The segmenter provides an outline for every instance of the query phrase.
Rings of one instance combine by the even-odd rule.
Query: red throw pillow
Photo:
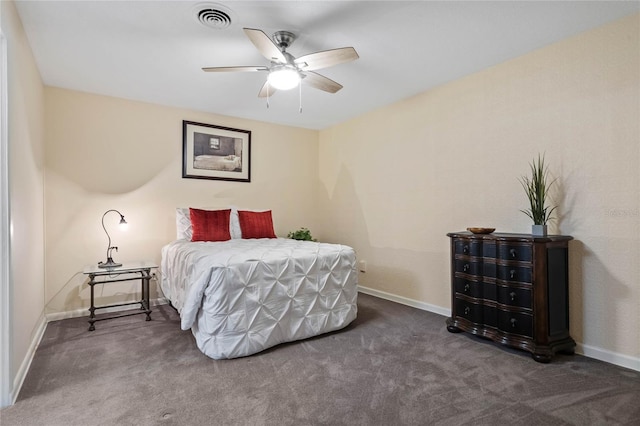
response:
[[[192,228],[192,237],[191,241],[226,241],[231,239],[229,228],[231,209],[214,211],[194,209],[189,208]]]
[[[273,228],[272,215],[270,210],[262,212],[244,211],[238,210],[238,216],[243,239],[262,238],[277,238]]]

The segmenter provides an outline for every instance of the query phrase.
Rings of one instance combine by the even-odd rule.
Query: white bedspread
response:
[[[163,247],[161,269],[162,275],[161,286],[165,295],[179,312],[183,331],[191,328],[199,349],[208,356],[215,359],[240,357],[256,353],[280,343],[302,339],[343,328],[355,319],[357,314],[357,277],[355,251],[349,246],[277,238],[246,240],[238,239],[222,242],[191,242],[184,240],[175,241]]]

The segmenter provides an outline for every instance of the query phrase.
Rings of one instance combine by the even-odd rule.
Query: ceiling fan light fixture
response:
[[[300,74],[297,70],[292,67],[288,66],[281,66],[283,67],[278,67],[269,72],[268,81],[270,85],[279,90],[289,90],[297,87],[300,82],[301,78]]]

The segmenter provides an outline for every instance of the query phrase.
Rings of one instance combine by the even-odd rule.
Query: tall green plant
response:
[[[546,199],[550,188],[556,180],[548,181],[548,169],[544,162],[544,157],[539,154],[537,159],[530,163],[531,177],[524,176],[519,179],[527,195],[530,205],[529,209],[524,210],[520,210],[532,219],[535,225],[546,225],[551,216],[552,212],[556,209],[557,206],[549,208],[546,204]]]

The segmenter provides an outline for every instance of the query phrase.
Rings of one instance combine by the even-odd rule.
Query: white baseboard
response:
[[[617,353],[581,343],[576,343],[576,352],[588,357],[630,369],[640,371],[640,358],[633,357]]]
[[[396,295],[379,290],[369,288],[358,285],[358,291],[370,295],[416,308],[445,316],[451,316],[451,310],[438,306],[422,302],[412,299]]]
[[[23,384],[31,364],[36,351],[43,337],[47,322],[45,317],[43,314],[38,321],[32,341],[16,375],[10,396],[11,404],[15,404],[20,390]]]
[[[640,358],[617,353],[611,351],[577,342],[576,345],[576,353],[595,359],[633,370],[640,371]],[[433,305],[374,289],[358,286],[358,291],[363,293],[423,310],[449,317],[452,310],[438,306]]]

